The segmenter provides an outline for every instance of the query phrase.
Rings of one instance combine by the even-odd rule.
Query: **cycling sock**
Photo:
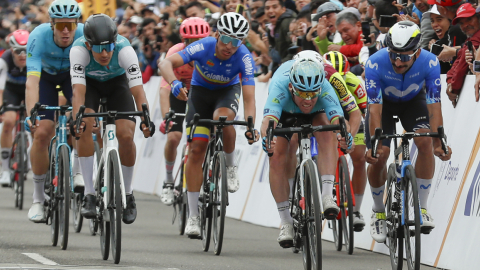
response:
[[[173,183],[174,181],[173,174],[173,170],[175,162],[176,161],[172,161],[172,162],[166,160],[165,162],[166,164],[166,178],[165,183]]]
[[[42,203],[46,200],[45,199],[44,182],[47,174],[39,175],[34,174],[33,177],[34,186],[33,199],[33,203]]]
[[[79,164],[81,168],[82,174],[84,181],[84,195],[95,194],[95,190],[93,184],[93,171],[94,155],[87,157],[79,157]]]
[[[122,171],[126,195],[128,195],[132,194],[133,188],[132,189],[133,174],[134,166],[126,166],[122,165],[121,167]]]
[[[334,175],[323,175],[321,176],[322,184],[322,198],[326,196],[333,196],[333,189],[334,179]]]
[[[74,156],[73,163],[72,175],[74,175],[82,173],[80,166],[78,154],[76,149],[74,147],[73,152],[72,150]]]
[[[198,206],[198,201],[200,192],[193,192],[187,191],[188,202],[189,210],[189,218],[193,217],[197,217],[199,215]]]
[[[431,187],[432,179],[425,179],[417,178],[416,181],[417,179],[418,192],[420,203],[421,208],[427,209],[427,207],[428,199]]]
[[[231,166],[235,166],[235,151],[231,152],[233,153],[226,153],[225,151],[226,162],[226,166],[231,167]]]
[[[383,186],[377,188],[371,187],[371,189],[373,200],[374,202],[372,206],[372,210],[376,212],[385,212],[385,207],[383,202],[385,185],[381,185]]]
[[[289,180],[288,178],[289,186],[289,199],[293,198],[292,189],[294,182],[294,178],[290,178]]]
[[[290,225],[293,224],[293,220],[290,214],[289,208],[290,209],[289,205],[289,201],[285,201],[275,204],[277,205],[277,209],[279,213],[281,221],[281,225],[290,224]]]
[[[360,211],[363,199],[363,194],[354,194],[355,200],[354,212],[358,212]]]
[[[1,148],[1,155],[2,167],[3,171],[8,171],[9,169],[10,150],[10,148]]]

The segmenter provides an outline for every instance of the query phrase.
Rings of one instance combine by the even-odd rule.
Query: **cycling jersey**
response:
[[[269,85],[269,94],[264,109],[264,117],[268,116],[277,121],[277,123],[281,116],[282,112],[292,113],[290,114],[298,113],[302,113],[299,107],[295,104],[289,89],[290,78],[289,77],[290,70],[295,60],[290,60],[281,65],[274,74]],[[335,91],[326,78],[322,83],[321,89],[321,93],[313,109],[310,114],[316,113],[320,111],[324,111],[330,121],[333,121],[340,116],[344,115],[341,107],[338,102],[338,98],[335,95]]]
[[[190,90],[190,85],[192,78],[193,70],[194,70],[193,66],[187,63],[188,64],[178,67],[173,70],[175,75],[177,79],[183,83],[184,83],[188,90],[189,88]],[[185,48],[185,43],[178,43],[170,48],[167,53],[166,56],[167,57],[176,53],[179,52]],[[169,90],[171,90],[171,86],[162,76],[160,84],[160,87],[165,88]]]
[[[5,89],[7,84],[19,85],[23,85],[25,88],[26,78],[26,68],[20,68],[15,65],[12,52],[11,50],[7,50],[0,58],[0,89]]]
[[[362,112],[363,113],[365,113],[367,106],[367,93],[363,86],[362,82],[356,75],[349,71],[343,76],[347,86],[347,88],[349,91],[354,97],[358,106]]]
[[[254,78],[254,69],[255,65],[251,54],[248,50],[245,45],[241,45],[235,53],[228,60],[221,60],[216,57],[215,50],[217,39],[213,37],[206,37],[189,45],[184,49],[178,53],[183,58],[184,64],[195,60],[194,67],[195,65],[191,84],[201,86],[213,90],[221,89],[239,83],[239,73],[241,76],[241,81],[242,85],[255,85]]]
[[[52,28],[50,23],[45,23],[36,27],[30,34],[27,47],[27,76],[33,75],[39,77],[41,77],[42,70],[52,75],[54,75],[68,71],[70,68],[70,50],[73,44],[65,48],[59,47],[54,41]],[[78,23],[75,33],[74,40],[78,39],[79,37],[83,36],[83,32],[84,24]]]
[[[393,102],[405,102],[411,100],[426,87],[426,103],[429,104],[440,102],[441,81],[440,80],[440,67],[438,59],[434,54],[422,49],[420,54],[411,67],[405,74],[397,74],[394,70],[388,54],[387,47],[372,55],[365,64],[365,72],[368,100],[368,104],[383,104],[383,99]]]
[[[143,85],[141,72],[138,63],[138,58],[129,41],[124,37],[118,34],[116,41],[114,51],[112,57],[108,66],[103,66],[96,62],[91,51],[87,49],[85,44],[86,40],[82,37],[75,41],[70,53],[71,66],[70,73],[72,80],[72,84],[81,84],[86,85],[86,81],[85,77],[91,78],[101,82],[104,82],[121,75],[126,74],[128,82],[130,88],[139,85]]]
[[[350,92],[343,78],[332,66],[328,64],[324,64],[325,77],[329,82],[333,88],[343,109],[345,116],[348,121],[348,115],[354,111],[358,110],[358,107],[353,96]]]

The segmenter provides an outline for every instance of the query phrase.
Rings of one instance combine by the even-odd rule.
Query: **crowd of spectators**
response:
[[[332,51],[339,51],[347,57],[350,63],[351,71],[358,75],[362,75],[364,65],[369,56],[384,47],[383,41],[388,28],[381,24],[381,18],[387,16],[393,17],[396,21],[409,20],[419,25],[422,34],[421,48],[429,51],[434,48],[440,62],[442,73],[447,74],[447,93],[454,106],[462,88],[465,76],[472,71],[469,67],[473,57],[467,46],[469,40],[476,49],[480,44],[480,17],[476,2],[469,3],[464,0],[408,0],[319,0],[135,0],[117,0],[116,21],[119,33],[129,39],[138,55],[145,82],[153,75],[158,75],[157,62],[163,58],[170,47],[182,41],[178,33],[179,26],[184,19],[191,17],[199,17],[206,20],[211,26],[213,34],[216,30],[216,23],[221,14],[227,12],[236,12],[239,4],[243,5],[245,9],[242,15],[250,21],[251,30],[244,43],[252,51],[256,64],[255,74],[260,81],[267,81],[279,66],[301,50],[315,50],[322,54]],[[7,48],[6,40],[9,34],[17,29],[31,30],[38,25],[49,21],[47,9],[52,0],[0,0],[0,52]],[[370,22],[370,42],[367,42],[362,32],[362,22]]]

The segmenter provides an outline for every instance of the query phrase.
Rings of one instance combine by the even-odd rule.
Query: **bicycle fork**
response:
[[[397,174],[397,181],[396,185],[395,196],[394,196],[396,200],[400,200],[400,204],[401,206],[399,210],[399,214],[401,215],[401,225],[404,226],[405,224],[405,211],[408,211],[407,206],[408,208],[408,202],[405,202],[405,190],[400,188],[400,182],[405,176],[405,169],[408,165],[412,165],[410,160],[403,160],[402,163],[401,168],[400,179]],[[422,218],[420,205],[416,206],[412,206],[414,207],[418,207],[419,208],[420,216],[419,214],[420,221],[420,225],[423,225],[423,220]]]

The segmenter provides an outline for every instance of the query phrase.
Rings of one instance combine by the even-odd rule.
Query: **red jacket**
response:
[[[359,36],[363,33],[360,31],[358,35],[358,37],[356,43],[349,45],[344,45],[340,48],[340,52],[346,56],[347,57],[358,57],[359,54],[361,49],[363,46],[363,44],[361,40],[361,36]]]
[[[469,70],[468,65],[465,60],[465,53],[467,49],[466,42],[465,42],[458,52],[457,57],[451,68],[447,73],[447,83],[452,85],[452,92],[456,94],[460,94],[464,83],[465,78]],[[471,41],[473,46],[478,49],[480,42],[480,31],[477,31],[472,37],[467,39],[467,41]]]

